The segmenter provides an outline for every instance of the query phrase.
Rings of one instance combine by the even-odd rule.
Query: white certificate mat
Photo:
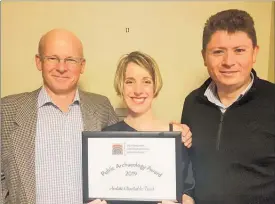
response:
[[[181,158],[181,132],[118,132],[83,132],[83,193],[85,202],[98,198],[107,200],[126,201],[150,201],[173,200],[178,200],[181,195]]]

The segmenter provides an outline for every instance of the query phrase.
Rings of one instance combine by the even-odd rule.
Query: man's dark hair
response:
[[[203,41],[202,46],[204,51],[212,36],[216,31],[226,31],[231,34],[240,31],[245,32],[252,41],[253,47],[257,46],[257,42],[256,31],[255,31],[253,18],[245,11],[236,9],[228,9],[230,10],[225,10],[217,13],[213,15],[206,21],[203,32]]]

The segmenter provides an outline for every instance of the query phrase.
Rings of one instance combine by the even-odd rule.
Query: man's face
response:
[[[225,31],[216,31],[212,36],[209,42],[206,47],[206,50],[202,52],[205,66],[207,66],[208,72],[210,76],[215,82],[218,88],[235,88],[237,89],[244,86],[250,82],[250,73],[254,63],[255,63],[258,50],[258,45],[254,49],[253,46],[252,41],[245,32],[241,32],[229,33]]]
[[[38,70],[42,71],[44,86],[51,91],[57,94],[64,94],[72,91],[76,89],[80,76],[84,72],[85,60],[82,59],[82,48],[79,44],[78,41],[67,36],[67,37],[58,36],[56,37],[50,38],[45,41],[43,52],[42,56],[36,56],[36,62]],[[61,60],[59,63],[58,59],[67,59],[65,60]]]

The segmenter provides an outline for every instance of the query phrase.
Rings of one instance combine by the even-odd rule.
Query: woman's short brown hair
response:
[[[153,80],[154,90],[154,97],[156,97],[161,89],[163,84],[162,82],[162,78],[160,73],[159,68],[155,60],[150,56],[146,54],[139,51],[134,51],[121,57],[118,63],[114,81],[114,87],[116,91],[119,96],[122,96],[123,90],[123,85],[124,85],[126,69],[129,63],[134,63],[142,67],[149,72]]]

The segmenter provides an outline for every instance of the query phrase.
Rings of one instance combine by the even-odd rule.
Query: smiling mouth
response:
[[[132,101],[134,101],[134,103],[139,104],[145,103],[144,102],[146,98],[144,97],[136,98],[138,97],[131,97]]]
[[[220,71],[220,73],[225,75],[229,75],[237,73],[237,71]]]
[[[68,79],[70,77],[57,76],[55,76],[53,75],[54,78],[63,79]]]

